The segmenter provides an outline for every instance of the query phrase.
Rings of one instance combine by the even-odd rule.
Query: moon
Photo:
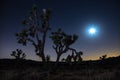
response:
[[[86,36],[90,37],[91,38],[97,37],[99,35],[100,31],[99,25],[93,24],[88,24],[90,25],[86,25],[85,32]]]
[[[96,33],[96,29],[95,28],[91,28],[88,30],[89,34],[95,34]]]

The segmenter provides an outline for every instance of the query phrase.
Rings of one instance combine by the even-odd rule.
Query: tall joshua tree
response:
[[[58,63],[61,55],[64,53],[66,53],[69,49],[69,48],[78,38],[78,36],[74,34],[75,35],[69,35],[65,33],[60,29],[59,28],[57,32],[52,32],[52,35],[50,37],[52,40],[54,44],[53,47],[57,54],[57,57],[56,62]]]
[[[38,9],[35,5],[30,13],[30,15],[28,19],[23,21],[23,23],[22,21],[23,25],[27,26],[27,28],[23,29],[21,32],[16,34],[16,35],[18,42],[19,43],[25,46],[26,46],[28,42],[32,43],[33,47],[34,45],[36,55],[38,55],[42,60],[43,62],[47,61],[45,59],[44,49],[45,47],[46,37],[48,30],[50,30],[49,22],[51,11],[49,10],[43,9],[43,11],[41,15],[42,16],[39,16]]]

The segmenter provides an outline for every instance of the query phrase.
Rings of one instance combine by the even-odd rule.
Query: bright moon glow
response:
[[[90,37],[94,37],[98,36],[99,30],[100,32],[98,25],[92,25],[94,24],[90,25],[91,24],[87,25],[86,30],[85,31],[87,36]]]
[[[96,29],[94,28],[90,28],[89,31],[90,34],[95,34],[96,33]]]

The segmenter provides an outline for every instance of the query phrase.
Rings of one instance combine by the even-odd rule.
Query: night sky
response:
[[[85,60],[99,59],[99,57],[105,54],[109,56],[115,56],[120,55],[120,4],[119,0],[1,0],[0,3],[0,58],[12,58],[10,55],[12,51],[18,48],[22,49],[27,55],[27,59],[40,60],[40,58],[39,57],[35,55],[34,48],[33,46],[29,45],[25,47],[20,44],[18,44],[15,35],[15,33],[20,32],[24,27],[26,27],[21,24],[22,20],[27,19],[29,14],[29,12],[32,8],[32,7],[35,3],[38,7],[40,12],[44,9],[48,9],[48,8],[52,9],[52,17],[50,21],[50,23],[52,30],[47,34],[50,34],[46,37],[50,37],[49,36],[52,31],[56,31],[58,28],[62,28],[62,30],[69,34],[77,34],[79,37],[77,41],[71,46],[79,51],[83,51],[83,56],[81,57]],[[52,41],[48,38],[47,39],[47,41],[45,50],[45,54],[49,54],[52,58],[52,60],[56,60],[56,54],[52,47]],[[88,29],[94,26],[96,29],[96,33],[93,35],[89,34]],[[62,55],[62,57],[66,57],[69,53],[70,52],[67,53]]]

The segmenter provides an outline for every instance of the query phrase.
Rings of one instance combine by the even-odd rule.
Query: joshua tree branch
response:
[[[74,51],[76,53],[78,52],[74,49],[69,47],[68,49]]]

